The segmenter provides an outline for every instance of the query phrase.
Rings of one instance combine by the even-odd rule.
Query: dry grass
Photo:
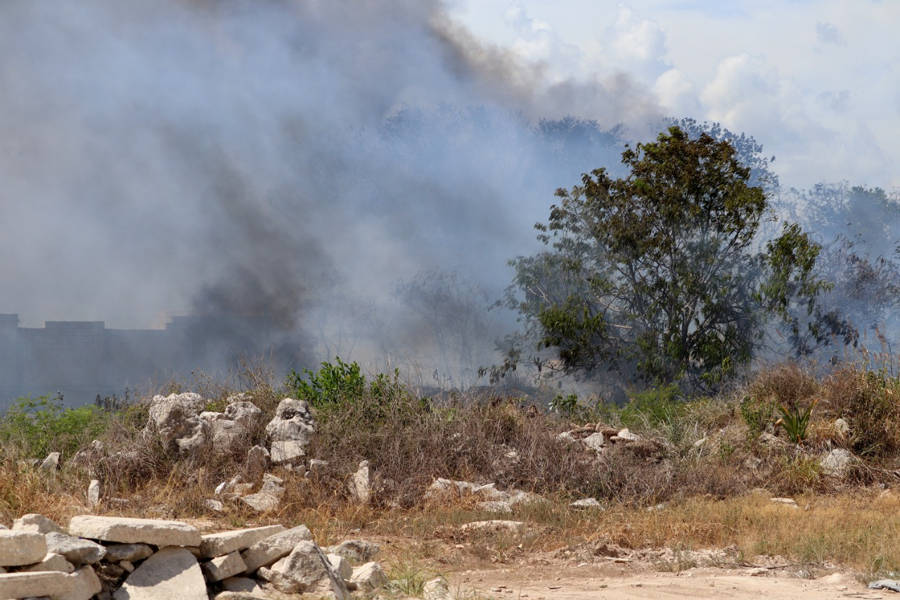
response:
[[[197,520],[212,530],[272,523],[308,525],[322,545],[353,537],[372,537],[385,545],[384,561],[398,573],[405,573],[409,586],[417,586],[416,572],[436,573],[479,564],[509,562],[528,555],[607,542],[629,549],[670,547],[685,550],[731,547],[750,565],[757,555],[779,556],[796,563],[812,564],[837,563],[871,576],[900,570],[900,498],[895,493],[864,489],[838,495],[797,495],[798,509],[771,503],[767,492],[718,499],[702,496],[684,497],[653,511],[624,502],[607,502],[603,510],[579,511],[568,508],[566,497],[554,496],[549,502],[517,507],[509,518],[528,522],[527,534],[462,535],[457,527],[467,522],[497,517],[478,510],[471,501],[447,505],[426,504],[410,509],[389,509],[335,502],[333,498],[317,505],[312,503],[321,492],[294,475],[286,474],[287,493],[279,510],[261,516],[232,504],[224,515],[216,515],[203,508],[202,499],[213,496],[211,487],[183,485],[182,473],[173,473],[169,478],[149,481],[122,500],[105,502],[99,513]],[[89,511],[80,490],[85,482],[26,469],[0,472],[0,522],[6,523],[26,512],[40,512],[64,524],[71,516]]]
[[[68,465],[57,473],[45,473],[20,462],[27,457],[19,447],[0,448],[0,522],[7,523],[24,513],[37,511],[61,522],[87,509],[84,492],[91,477],[102,480],[105,500],[99,511],[119,515],[208,520],[210,527],[223,528],[267,523],[308,524],[322,544],[362,535],[398,540],[387,556],[410,590],[421,584],[419,575],[471,561],[508,561],[524,553],[542,552],[605,540],[629,548],[668,547],[691,548],[734,546],[748,561],[757,554],[781,555],[798,562],[838,562],[870,574],[900,569],[900,500],[868,490],[898,483],[897,458],[900,448],[900,383],[894,379],[847,367],[820,381],[798,367],[789,364],[764,373],[733,395],[676,404],[647,403],[621,411],[605,409],[601,417],[610,424],[627,424],[645,438],[642,442],[611,447],[601,458],[582,446],[558,440],[555,435],[577,425],[558,415],[521,406],[516,400],[430,405],[402,386],[380,394],[370,394],[318,413],[318,430],[310,449],[311,457],[328,460],[328,467],[312,476],[279,470],[287,491],[278,510],[261,516],[233,502],[222,515],[211,513],[204,504],[219,483],[244,472],[244,458],[250,445],[265,442],[262,426],[228,455],[206,452],[184,457],[143,432],[147,406],[139,404],[105,417],[104,451],[88,458],[85,468]],[[516,509],[513,517],[532,524],[526,535],[459,536],[458,524],[494,516],[479,512],[472,501],[451,506],[426,505],[421,500],[426,487],[437,477],[496,483],[499,488],[517,488],[545,495],[551,502]],[[202,377],[187,387],[171,386],[165,391],[197,390],[217,409],[237,390],[245,390],[269,420],[284,392],[263,369],[249,369],[226,385]],[[799,446],[786,441],[767,409],[776,404],[801,406],[820,398],[805,442]],[[347,479],[362,459],[371,461],[375,492],[372,506],[360,507],[349,499]],[[818,462],[822,453],[841,446],[858,453],[862,460],[843,478],[824,476]],[[773,494],[798,496],[802,511],[774,505],[763,495],[747,495],[756,487]],[[588,496],[599,498],[607,507],[605,511],[577,512],[566,507],[571,499]],[[849,422],[852,434],[844,437],[833,423],[839,417]],[[760,432],[775,434],[774,442],[761,443]],[[664,510],[646,511],[661,501],[668,504]]]

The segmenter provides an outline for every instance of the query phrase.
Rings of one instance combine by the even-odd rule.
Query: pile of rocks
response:
[[[72,517],[67,532],[42,515],[28,514],[14,522],[12,529],[0,528],[0,598],[47,598],[54,600],[163,600],[173,598],[185,600],[268,600],[292,598],[299,594],[313,594],[321,598],[347,599],[354,590],[369,594],[389,582],[379,563],[370,561],[378,551],[377,545],[355,539],[323,550],[313,541],[309,528],[302,525],[290,529],[277,525],[202,535],[198,529],[185,522],[86,515]]]
[[[485,512],[500,513],[511,513],[514,507],[521,504],[528,504],[546,502],[545,498],[537,494],[516,489],[504,490],[498,489],[494,483],[478,484],[466,481],[461,481],[439,478],[434,480],[425,493],[425,500],[430,501],[448,501],[470,497],[476,500],[476,508]]]
[[[592,451],[599,457],[619,452],[626,452],[632,455],[657,463],[665,458],[670,449],[663,440],[644,438],[626,428],[617,429],[601,423],[594,425],[587,425],[561,433],[556,436],[560,442],[578,444],[582,445],[586,449]]]
[[[210,449],[218,453],[230,453],[255,436],[262,423],[263,413],[246,394],[238,394],[227,399],[224,412],[205,411],[208,402],[197,393],[183,393],[166,396],[156,395],[149,404],[149,419],[145,432],[150,435],[157,435],[164,445],[176,447],[181,451],[187,453]],[[275,417],[264,427],[269,448],[258,447],[263,451],[254,459],[265,467],[269,461],[277,465],[290,465],[305,457],[311,436],[315,431],[315,423],[308,402],[285,397],[278,405]]]
[[[638,442],[642,439],[628,429],[617,429],[601,423],[594,425],[587,425],[558,434],[556,439],[566,442],[580,442],[588,448],[600,453],[611,444]]]

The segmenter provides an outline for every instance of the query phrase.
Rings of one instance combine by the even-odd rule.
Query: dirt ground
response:
[[[557,566],[464,571],[452,575],[450,581],[456,598],[491,599],[566,600],[612,600],[688,598],[758,599],[775,600],[885,599],[900,598],[900,594],[889,591],[869,590],[851,575],[838,572],[814,579],[802,578],[803,573],[776,574],[758,569],[697,568],[674,573],[664,573],[648,571],[635,573],[626,567],[588,565],[580,567],[561,568]]]

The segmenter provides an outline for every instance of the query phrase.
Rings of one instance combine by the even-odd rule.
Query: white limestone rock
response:
[[[342,557],[353,563],[362,563],[371,561],[380,551],[380,547],[375,543],[363,540],[354,539],[343,541],[339,544],[332,546],[327,549],[330,554],[334,554]]]
[[[338,554],[328,553],[326,557],[333,571],[342,579],[346,581],[349,580],[353,573],[353,569],[348,560]]]
[[[98,563],[106,554],[105,547],[90,540],[55,532],[50,532],[45,535],[48,551],[64,556],[66,560],[77,566]]]
[[[356,585],[357,590],[368,591],[372,591],[381,588],[388,582],[388,578],[379,563],[375,562],[368,562],[354,569],[349,582]]]
[[[343,580],[331,568],[325,556],[315,543],[310,541],[302,541],[296,545],[289,555],[279,560],[269,568],[260,568],[258,573],[260,577],[270,582],[276,590],[286,593],[297,593],[326,594],[341,600],[349,599],[349,593]]]
[[[154,545],[159,547],[170,546],[199,546],[202,537],[195,527],[179,521],[84,515],[79,515],[71,519],[68,530],[71,535],[103,541],[125,543],[140,543]]]
[[[349,483],[349,487],[351,496],[355,501],[361,504],[368,504],[371,498],[371,493],[370,468],[368,460],[364,460],[359,463],[357,471],[353,474]]]
[[[819,463],[823,473],[826,475],[839,478],[844,476],[848,472],[854,461],[854,457],[852,453],[845,449],[841,448],[835,448],[820,458]]]
[[[617,433],[616,438],[622,441],[636,441],[640,440],[640,436],[631,432],[628,428],[624,428]]]
[[[29,572],[38,571],[57,571],[65,573],[71,573],[76,569],[64,556],[49,551],[42,561],[34,565],[28,567],[23,570]]]
[[[307,401],[285,398],[278,405],[275,416],[266,427],[266,433],[270,443],[270,450],[272,462],[276,464],[291,463],[305,456],[311,435],[315,432],[315,424]]]
[[[237,447],[248,442],[259,426],[262,415],[262,411],[251,402],[243,400],[237,400],[231,402],[226,408],[224,413],[210,412],[201,412],[199,418],[203,423],[203,429],[214,451],[220,453],[230,453]]]
[[[53,532],[60,533],[64,532],[56,523],[42,515],[34,513],[29,513],[15,520],[12,526],[12,530],[19,531],[24,531],[45,534]]]
[[[43,571],[39,572],[25,572],[0,574],[0,598],[50,597],[57,598],[67,593],[69,585],[68,574],[57,571]]]
[[[166,396],[156,395],[152,400],[149,407],[149,418],[147,429],[156,433],[165,445],[176,446],[181,450],[187,452],[201,448],[207,442],[207,424],[199,416],[205,404],[204,399],[197,393],[183,393]]]
[[[467,523],[460,526],[460,530],[466,532],[498,532],[502,531],[517,532],[526,526],[524,522],[507,520],[486,520]]]
[[[593,509],[601,509],[602,507],[601,503],[593,497],[576,500],[570,503],[569,506],[574,509],[584,510]]]
[[[223,556],[218,556],[207,562],[201,564],[201,568],[207,581],[212,582],[217,582],[242,573],[246,572],[246,566],[237,550]]]
[[[272,596],[261,588],[258,589],[261,590],[257,592],[233,591],[223,591],[211,596],[212,600],[274,600]],[[281,596],[284,598],[287,600],[287,596]]]
[[[245,550],[257,542],[270,537],[286,530],[282,525],[275,525],[253,528],[249,528],[205,535],[201,536],[200,550],[201,556],[208,558],[227,555],[235,551]]]
[[[258,512],[265,512],[275,510],[280,504],[281,499],[285,492],[282,479],[270,474],[265,474],[263,478],[263,483],[258,493],[242,496],[240,500]]]
[[[35,564],[41,561],[47,553],[47,544],[44,535],[36,532],[8,530],[0,530],[0,566],[21,566]],[[30,595],[42,595],[40,594],[26,594]],[[4,597],[1,593],[0,597]]]
[[[58,470],[61,454],[60,452],[51,452],[41,463],[39,467],[41,470],[50,471],[54,471]]]
[[[584,438],[582,442],[584,445],[598,453],[603,451],[605,444],[605,438],[603,434],[599,432],[596,432]]]
[[[443,577],[439,577],[426,582],[423,587],[423,600],[452,600],[449,584]]]
[[[773,503],[779,504],[793,508],[800,508],[795,500],[791,498],[779,497],[774,497],[769,500]]]
[[[147,558],[153,554],[153,550],[148,544],[133,543],[129,544],[112,544],[106,546],[106,561],[118,563],[125,561],[133,562],[142,560]]]
[[[89,566],[84,566],[72,574],[66,576],[66,584],[67,588],[65,593],[55,596],[51,596],[52,600],[89,600],[102,591],[101,583],[93,568]]]
[[[246,565],[248,574],[261,567],[270,565],[283,557],[288,555],[297,544],[303,541],[311,541],[313,537],[309,529],[304,524],[275,534],[257,542],[241,553],[242,558]]]
[[[245,463],[245,473],[248,479],[255,482],[260,481],[267,470],[268,470],[271,459],[269,451],[264,446],[255,445],[248,451]]]
[[[170,547],[162,549],[147,559],[128,576],[121,588],[114,593],[113,600],[208,600],[206,583],[201,569],[195,557],[187,549]]]
[[[247,577],[231,577],[221,581],[220,585],[224,591],[249,593],[255,595],[264,595],[264,591],[255,580]]]
[[[93,478],[88,487],[86,496],[88,505],[91,508],[96,508],[100,505],[101,489],[99,480]]]

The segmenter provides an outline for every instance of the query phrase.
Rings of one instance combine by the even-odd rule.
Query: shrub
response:
[[[307,400],[314,408],[322,408],[360,398],[366,390],[366,384],[365,377],[361,374],[359,365],[355,362],[347,364],[339,356],[334,364],[327,362],[321,363],[321,368],[315,372],[306,368],[302,376],[293,369],[287,377],[286,387],[294,392],[299,399]]]
[[[92,439],[100,436],[106,429],[109,422],[109,414],[96,406],[88,405],[75,408],[63,408],[62,397],[43,396],[35,399],[29,397],[21,398],[10,407],[0,421],[0,444],[4,449],[16,448],[26,457],[42,457],[53,451],[58,451],[70,457],[78,448]]]
[[[778,406],[778,410],[782,417],[777,421],[784,429],[791,441],[798,444],[802,442],[806,439],[810,419],[813,409],[819,400],[815,400],[806,407],[802,408],[796,405],[788,407],[781,405]]]
[[[767,398],[760,398],[752,396],[745,396],[739,406],[742,419],[749,429],[749,434],[751,438],[756,438],[763,432],[768,424],[774,420],[775,403]]]
[[[680,391],[677,383],[649,388],[641,392],[633,393],[628,404],[623,407],[620,412],[621,423],[629,427],[643,426],[654,427],[673,424],[684,410],[685,405],[680,398]]]
[[[879,458],[896,457],[900,450],[900,378],[881,372],[868,371],[860,367],[852,366],[835,371],[826,381],[824,388],[825,407],[833,418],[841,417],[848,421],[850,426],[849,444],[854,452],[862,457]]]

